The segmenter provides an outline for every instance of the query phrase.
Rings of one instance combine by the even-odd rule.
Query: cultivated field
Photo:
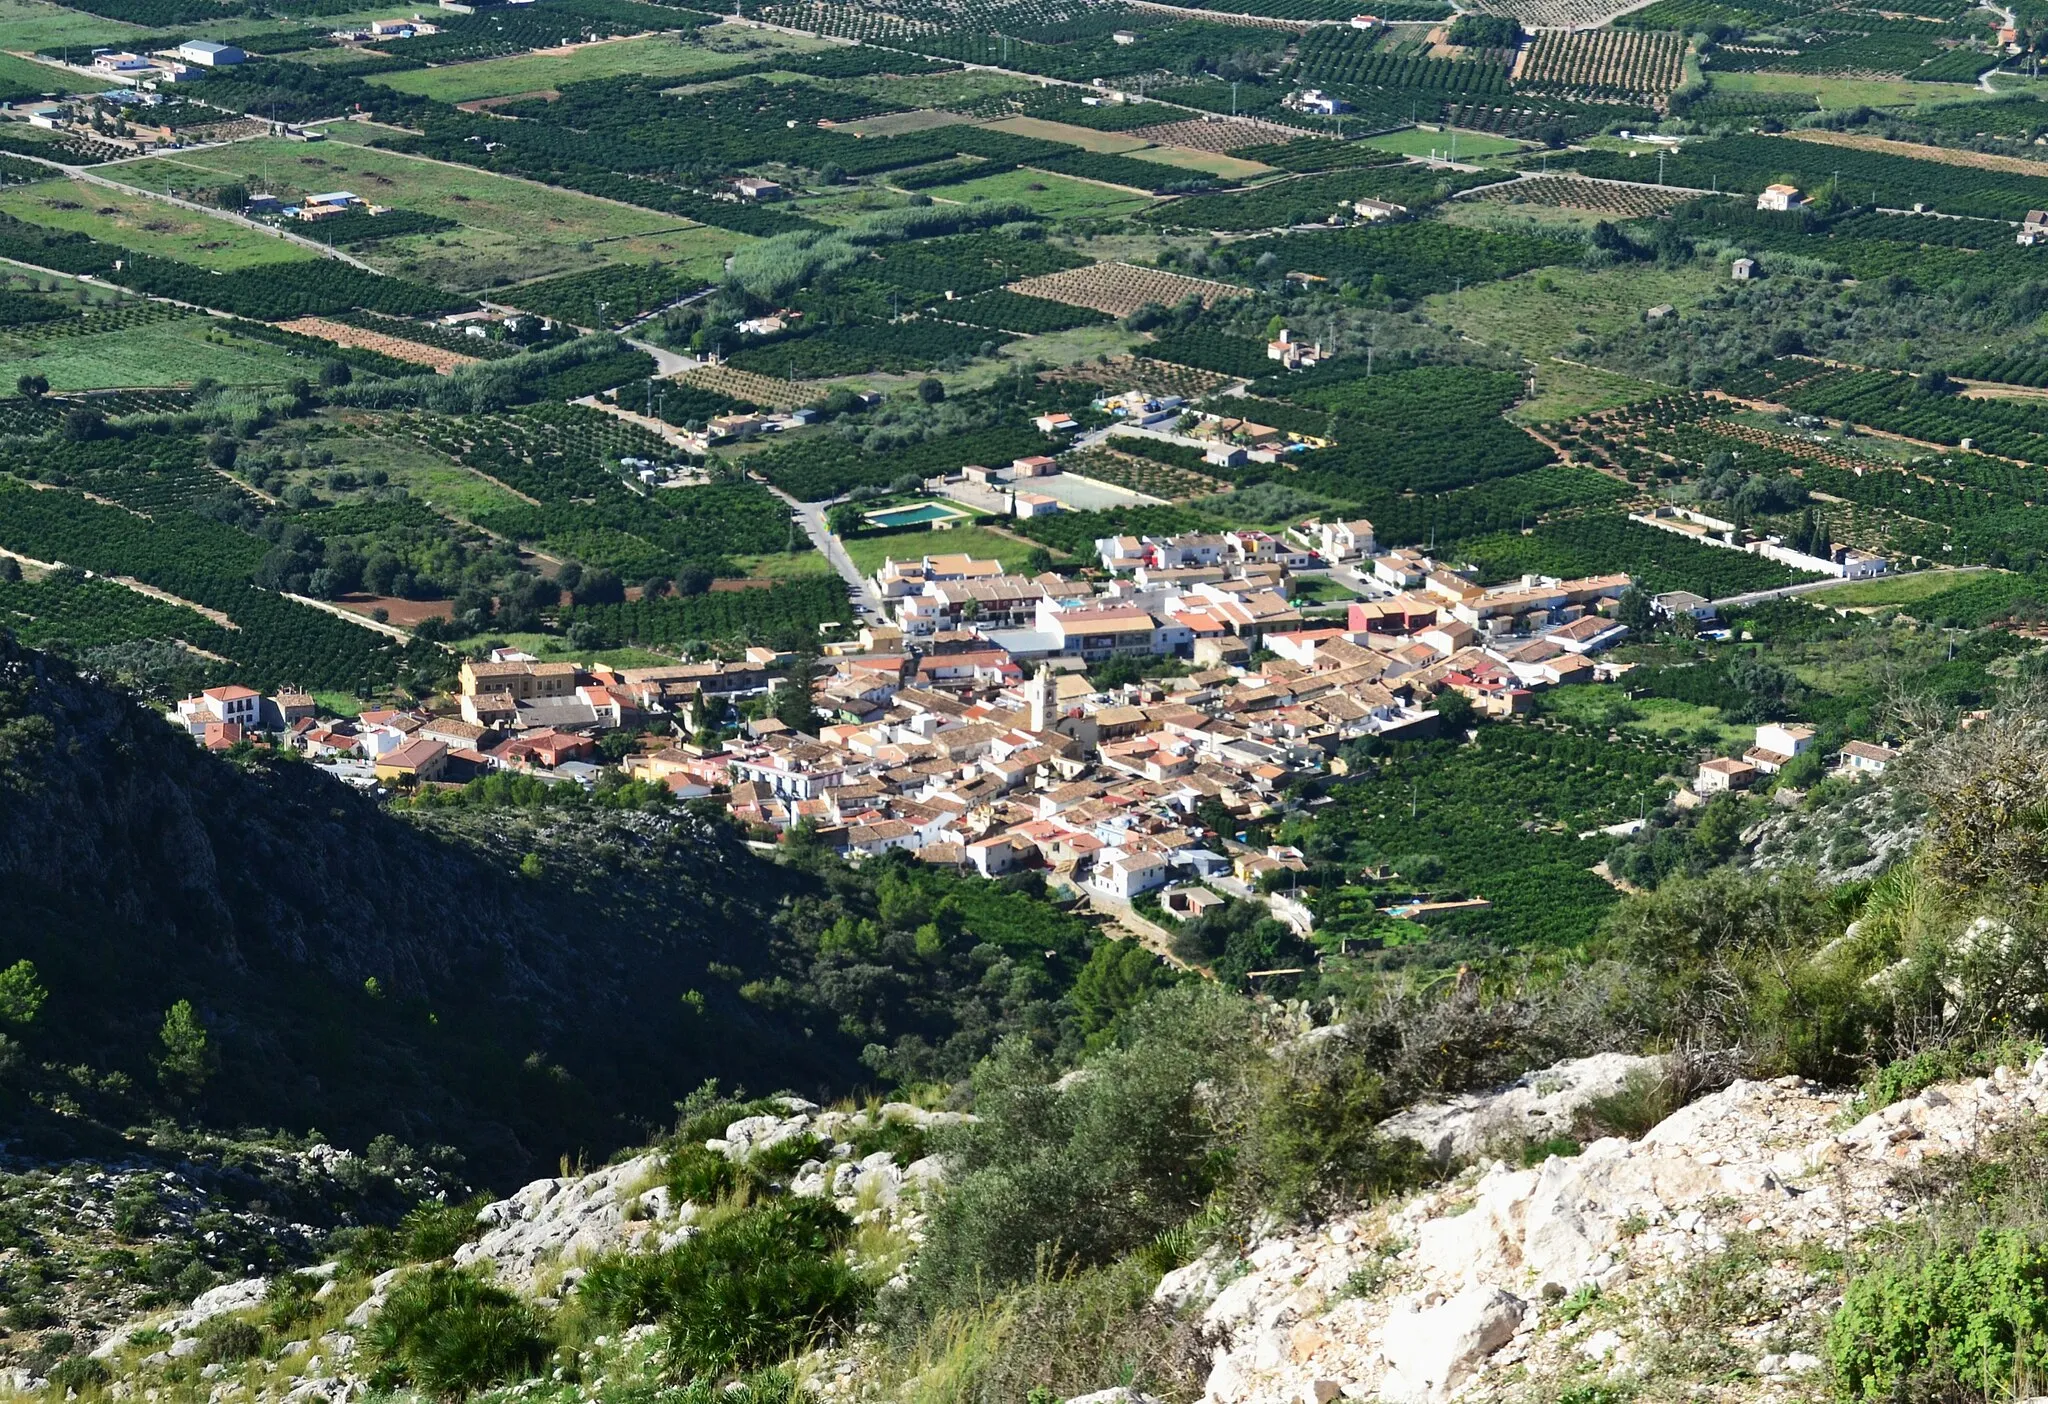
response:
[[[53,391],[177,386],[205,377],[226,384],[280,384],[295,376],[308,374],[310,362],[289,356],[268,343],[242,338],[217,329],[214,320],[197,314],[92,335],[32,341],[11,336],[0,339],[0,382],[10,386],[24,373],[47,376]]]
[[[365,349],[431,368],[440,374],[447,374],[460,365],[476,363],[478,358],[318,317],[306,317],[276,324],[285,330],[334,342],[340,345]]]
[[[1153,395],[1177,395],[1187,399],[1200,398],[1230,383],[1230,377],[1217,373],[1160,361],[1143,356],[1123,356],[1106,363],[1087,362],[1054,372],[1053,379],[1102,386],[1113,390],[1139,389]]]
[[[1653,99],[1672,92],[1684,81],[1685,38],[1681,33],[1612,29],[1589,32],[1539,33],[1524,55],[1516,77],[1520,85],[1590,98]]]
[[[1186,469],[1106,448],[1090,449],[1062,460],[1064,473],[1080,476],[1170,502],[1174,502],[1229,491],[1229,484]]]
[[[1124,317],[1150,302],[1172,307],[1192,296],[1199,297],[1206,308],[1225,298],[1248,296],[1247,290],[1233,285],[1120,263],[1104,263],[1026,279],[1009,285],[1010,291],[1076,306],[1088,307],[1115,317]]]
[[[123,181],[158,190],[213,188],[233,180],[287,194],[346,188],[382,204],[449,219],[463,227],[440,235],[405,237],[380,244],[370,259],[382,269],[427,282],[466,290],[490,286],[498,277],[522,281],[619,262],[687,262],[710,274],[745,236],[691,225],[674,217],[479,170],[334,142],[314,147],[266,139],[147,160],[118,168]]]
[[[1023,203],[1049,219],[1098,216],[1107,217],[1132,213],[1153,203],[1149,195],[1036,170],[1014,170],[944,187],[933,198],[965,204],[978,200]]]
[[[682,382],[770,408],[785,410],[820,399],[830,387],[815,383],[775,378],[726,366],[694,368],[678,377]]]
[[[1724,285],[1721,269],[1686,268],[1672,269],[1633,265],[1594,274],[1577,268],[1560,266],[1429,298],[1431,314],[1479,341],[1508,348],[1539,361],[1560,353],[1581,334],[1615,334],[1641,325],[1646,308],[1669,301],[1682,312]]]
[[[92,90],[91,80],[62,68],[18,57],[11,53],[0,52],[0,89],[31,92],[67,93]]]
[[[907,111],[833,125],[835,130],[863,137],[900,135],[967,123],[973,120],[957,113],[927,109]]]
[[[1132,130],[1125,135],[1157,144],[1222,154],[1254,146],[1292,140],[1301,134],[1294,129],[1249,119],[1219,120],[1188,119]]]
[[[375,76],[371,81],[401,91],[451,103],[559,88],[565,84],[629,74],[682,78],[715,77],[722,71],[782,52],[809,52],[828,46],[819,41],[765,31],[718,26],[707,32],[707,43],[680,39],[674,35],[651,35],[605,40],[571,47]],[[758,50],[743,53],[720,46],[739,32],[760,42]]]
[[[1025,116],[1013,116],[984,124],[991,129],[1030,139],[1058,142],[1105,154],[1123,154],[1147,145],[1147,140],[1132,133],[1103,131],[1057,121]]]
[[[36,0],[0,0],[0,50],[15,52],[34,52],[47,47],[77,46],[89,52],[91,46],[129,43],[147,32],[138,26]]]
[[[1525,143],[1480,132],[1464,130],[1432,130],[1418,127],[1364,139],[1364,144],[1379,149],[1412,156],[1442,155],[1454,152],[1457,159],[1464,160],[1518,152],[1525,149]]]
[[[2048,173],[2048,165],[2035,160],[1950,147],[1934,147],[1861,133],[1815,130],[1795,132],[1795,139],[1858,150],[1883,153],[1950,165],[2040,177]]]
[[[1689,192],[1603,181],[1571,175],[1537,175],[1521,180],[1484,188],[1473,197],[1505,204],[1528,204],[1612,214],[1630,218],[1650,215],[1694,198]]]
[[[222,271],[319,257],[311,249],[222,220],[182,209],[139,195],[130,195],[66,178],[0,190],[0,212],[47,227],[75,231],[134,250]]]
[[[1260,163],[1224,154],[1171,146],[1152,145],[1123,153],[1133,159],[1143,160],[1233,180],[1244,180],[1268,174],[1275,169]]]
[[[1478,11],[1516,17],[1529,30],[1561,29],[1566,30],[1585,30],[1597,28],[1619,14],[1641,7],[1640,0],[1479,0],[1471,7]]]

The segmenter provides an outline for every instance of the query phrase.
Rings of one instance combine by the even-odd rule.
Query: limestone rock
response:
[[[1665,1059],[1608,1053],[1563,1062],[1528,1074],[1496,1092],[1470,1095],[1410,1108],[1380,1123],[1383,1134],[1415,1140],[1440,1165],[1469,1160],[1495,1146],[1541,1140],[1570,1132],[1576,1114],[1591,1101],[1620,1090],[1633,1073],[1662,1074],[1668,1065]]]
[[[1528,1304],[1498,1287],[1474,1286],[1438,1306],[1399,1312],[1390,1318],[1385,1329],[1383,1347],[1389,1367],[1381,1386],[1381,1398],[1389,1404],[1442,1404],[1488,1358],[1511,1340],[1523,1319]]]
[[[477,1217],[486,1230],[477,1240],[461,1246],[454,1255],[457,1266],[485,1266],[502,1284],[530,1291],[540,1273],[549,1267],[568,1266],[622,1246],[646,1231],[655,1215],[629,1218],[628,1208],[637,1216],[668,1203],[666,1186],[642,1187],[662,1174],[662,1157],[647,1153],[583,1176],[542,1180],[528,1184],[508,1199],[487,1205]]]

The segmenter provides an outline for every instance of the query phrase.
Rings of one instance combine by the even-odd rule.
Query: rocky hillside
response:
[[[1974,1152],[2048,1107],[2048,1056],[1983,1077],[1936,1085],[1864,1115],[1855,1097],[1790,1078],[1737,1082],[1686,1105],[1634,1140],[1614,1136],[1534,1163],[1485,1157],[1416,1195],[1207,1251],[1160,1277],[1152,1294],[1160,1319],[1196,1334],[1209,1354],[1203,1404],[1327,1404],[1340,1399],[1422,1404],[1685,1397],[1737,1401],[1805,1400],[1828,1394],[1822,1337],[1841,1296],[1843,1254],[1867,1232],[1913,1213],[1911,1174],[1929,1162]],[[379,1379],[378,1318],[406,1282],[435,1270],[423,1264],[362,1276],[338,1260],[279,1277],[227,1283],[179,1309],[111,1331],[93,1350],[117,1394],[187,1396],[199,1384],[212,1404],[351,1399]],[[542,1179],[482,1209],[452,1261],[548,1310],[577,1302],[594,1263],[671,1252],[729,1212],[676,1195],[671,1155],[648,1153],[581,1175]],[[927,1198],[944,1183],[944,1159],[859,1149],[875,1133],[937,1132],[961,1118],[898,1104],[866,1112],[828,1111],[791,1099],[735,1120],[704,1146],[735,1166],[784,1149],[782,1192],[837,1207],[864,1231],[843,1253],[888,1294],[901,1291],[925,1233]],[[1386,1129],[1423,1133],[1441,1154],[1538,1141],[1585,1109],[1670,1071],[1664,1060],[1606,1056],[1558,1064],[1495,1094],[1413,1109]],[[928,1398],[885,1352],[851,1337],[820,1342],[790,1375],[820,1398]],[[645,1325],[592,1338],[567,1369],[601,1398],[663,1376],[669,1337]],[[1109,1387],[1068,1404],[1148,1404],[1144,1392]]]
[[[119,1397],[205,1397],[211,1404],[342,1403],[377,1385],[390,1362],[380,1349],[380,1325],[392,1301],[439,1270],[431,1261],[382,1268],[346,1255],[221,1284],[172,1309],[139,1315],[103,1332],[82,1356],[44,1355],[11,1375],[14,1390],[32,1395],[83,1381]],[[698,1148],[729,1167],[785,1166],[762,1190],[842,1215],[860,1232],[844,1249],[848,1264],[886,1293],[902,1291],[904,1266],[923,1236],[925,1197],[943,1180],[943,1158],[915,1153],[925,1134],[965,1120],[961,1114],[892,1103],[864,1110],[829,1110],[786,1096],[731,1121]],[[469,1207],[447,1263],[548,1311],[575,1303],[594,1264],[622,1257],[653,1258],[689,1243],[732,1215],[731,1206],[678,1193],[672,1153],[650,1150],[592,1172],[536,1180],[505,1199]],[[652,1378],[662,1372],[660,1333],[647,1325],[593,1338],[556,1377],[598,1382]],[[860,1386],[860,1355],[850,1345],[826,1342],[802,1363],[815,1392],[853,1396]],[[882,1140],[897,1149],[862,1150]]]

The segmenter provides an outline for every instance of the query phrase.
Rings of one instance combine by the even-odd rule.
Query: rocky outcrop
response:
[[[574,1285],[583,1263],[610,1250],[649,1251],[670,1247],[692,1233],[697,1206],[672,1199],[663,1155],[650,1152],[581,1176],[537,1180],[479,1212],[482,1235],[456,1251],[456,1265],[483,1267],[504,1284],[526,1292]],[[916,1207],[923,1190],[943,1179],[943,1159],[929,1155],[903,1166],[894,1153],[883,1149],[858,1157],[854,1139],[889,1122],[924,1130],[965,1120],[963,1113],[928,1111],[907,1103],[889,1103],[875,1112],[824,1111],[801,1098],[782,1098],[782,1115],[764,1114],[735,1120],[705,1145],[738,1162],[769,1149],[802,1142],[815,1153],[789,1176],[787,1190],[798,1195],[829,1198],[858,1219],[881,1218],[919,1238],[923,1220]]]
[[[1926,1159],[1967,1149],[1995,1130],[2048,1108],[2048,1057],[2028,1068],[1934,1088],[1842,1126],[1854,1099],[1795,1079],[1737,1082],[1678,1111],[1637,1141],[1610,1138],[1526,1168],[1495,1159],[1408,1201],[1262,1241],[1241,1255],[1216,1251],[1165,1276],[1154,1295],[1161,1303],[1196,1313],[1215,1348],[1204,1404],[1290,1404],[1337,1399],[1378,1399],[1394,1404],[1528,1396],[1529,1380],[1581,1377],[1587,1369],[1621,1378],[1656,1340],[1654,1302],[1685,1269],[1723,1251],[1738,1233],[1767,1250],[1759,1288],[1772,1302],[1772,1320],[1742,1335],[1756,1378],[1793,1387],[1820,1364],[1810,1347],[1839,1284],[1798,1266],[1801,1244],[1832,1244],[1898,1215],[1894,1173]],[[1506,1091],[1501,1109],[1480,1098],[1433,1122],[1453,1144],[1465,1125],[1530,1124],[1525,1111],[1551,1094],[1541,1073]],[[1614,1307],[1595,1322],[1543,1306],[1596,1292]]]
[[[1632,1077],[1662,1077],[1671,1069],[1669,1059],[1606,1053],[1565,1062],[1527,1075],[1491,1094],[1474,1094],[1405,1109],[1380,1125],[1384,1135],[1415,1140],[1439,1165],[1467,1161],[1484,1154],[1570,1134],[1580,1113],[1596,1101],[1624,1090]]]
[[[484,1266],[502,1283],[530,1293],[545,1269],[575,1264],[615,1248],[635,1246],[664,1218],[671,1217],[662,1156],[646,1153],[584,1176],[543,1179],[527,1184],[509,1198],[486,1206],[477,1216],[485,1230],[479,1238],[458,1248],[454,1261],[461,1267]]]

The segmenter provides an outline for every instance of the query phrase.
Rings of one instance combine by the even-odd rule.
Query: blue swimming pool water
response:
[[[871,515],[868,519],[877,525],[888,527],[906,526],[948,518],[957,515],[953,509],[934,503],[891,510]]]

